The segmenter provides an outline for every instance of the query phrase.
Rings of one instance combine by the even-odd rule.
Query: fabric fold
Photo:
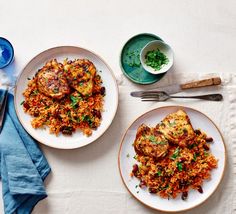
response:
[[[3,193],[4,209],[6,214],[10,214],[14,213],[21,214],[26,214],[30,213],[37,202],[41,200],[47,196],[43,182],[44,180],[51,170],[45,157],[34,140],[24,129],[17,118],[14,107],[14,99],[13,95],[9,94],[8,99],[7,111],[5,117],[3,129],[0,138],[1,165],[2,189]]]

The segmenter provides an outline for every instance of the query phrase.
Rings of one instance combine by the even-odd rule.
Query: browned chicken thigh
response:
[[[64,71],[63,66],[60,62],[59,64],[56,59],[50,60],[52,61],[47,62],[45,66],[43,66],[43,68],[39,70],[36,76],[37,80],[38,90],[45,95],[56,99],[60,99],[64,97],[65,95],[70,93],[70,88],[68,84],[67,80],[64,74]]]

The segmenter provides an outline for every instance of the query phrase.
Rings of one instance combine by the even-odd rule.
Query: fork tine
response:
[[[146,91],[142,92],[142,95],[155,94],[161,93],[161,91]]]
[[[158,99],[141,99],[142,102],[154,101],[158,101],[157,102],[161,100]]]
[[[155,94],[149,94],[151,95],[147,94],[149,95],[142,95],[141,99],[142,98],[159,98],[159,95]]]

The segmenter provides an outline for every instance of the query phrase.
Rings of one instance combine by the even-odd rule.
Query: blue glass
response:
[[[0,68],[3,68],[10,64],[13,60],[14,56],[14,51],[13,47],[9,41],[7,39],[0,37]]]

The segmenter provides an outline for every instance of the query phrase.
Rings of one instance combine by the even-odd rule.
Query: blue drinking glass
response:
[[[6,39],[2,37],[0,37],[0,69],[5,67],[11,63],[13,61],[14,57],[14,50],[12,44]]]

